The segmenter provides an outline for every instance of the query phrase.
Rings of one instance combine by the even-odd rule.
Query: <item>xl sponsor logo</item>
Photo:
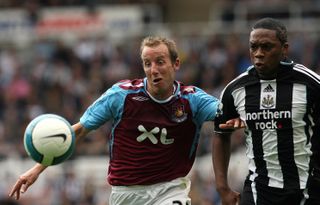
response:
[[[154,144],[158,144],[159,140],[158,139],[155,135],[158,135],[156,134],[160,133],[160,143],[164,144],[165,145],[172,144],[174,141],[175,140],[171,138],[167,138],[167,129],[162,127],[161,132],[159,127],[156,127],[149,131],[147,131],[145,127],[143,125],[139,125],[138,128],[139,131],[142,132],[136,139],[139,142],[141,142],[148,139]]]

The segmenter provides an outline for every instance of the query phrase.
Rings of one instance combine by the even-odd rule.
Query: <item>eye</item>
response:
[[[262,44],[261,47],[262,50],[266,51],[270,51],[274,46],[273,44],[267,43],[266,44]]]
[[[252,50],[256,50],[258,46],[255,44],[250,44],[250,49]]]
[[[149,61],[144,61],[143,63],[144,67],[150,67],[151,66],[151,62]]]
[[[158,66],[159,65],[162,65],[166,62],[164,60],[160,59],[157,61]]]

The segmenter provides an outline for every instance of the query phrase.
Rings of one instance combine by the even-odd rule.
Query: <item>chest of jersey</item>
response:
[[[151,144],[156,145],[169,145],[181,140],[186,140],[187,137],[192,130],[193,124],[191,118],[192,115],[188,101],[180,98],[174,99],[169,102],[161,104],[152,101],[149,97],[139,94],[131,94],[126,97],[125,104],[120,123],[116,128],[116,131],[120,132],[124,129],[127,131],[121,135],[129,137],[135,143]]]
[[[237,111],[244,120],[245,118],[249,128],[253,130],[276,129],[288,129],[294,126],[303,126],[303,117],[304,119],[307,111],[307,90],[306,86],[302,84],[283,83],[278,83],[275,81],[261,81],[257,84],[251,85],[235,90],[232,94]]]
[[[171,178],[184,176],[188,173],[194,161],[197,144],[197,130],[196,126],[192,120],[192,113],[188,101],[182,98],[173,99],[169,102],[161,104],[155,102],[146,95],[142,93],[135,93],[126,96],[123,112],[120,120],[118,124],[114,126],[111,154],[109,181],[112,184],[123,184],[127,185],[134,184],[147,184],[167,180]]]

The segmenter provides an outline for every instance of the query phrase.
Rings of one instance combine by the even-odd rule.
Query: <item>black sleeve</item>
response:
[[[223,133],[232,132],[235,130],[231,129],[227,130],[219,128],[219,124],[224,123],[229,120],[231,119],[238,118],[239,116],[234,104],[234,99],[229,89],[227,87],[222,94],[221,97],[220,102],[221,100],[221,114],[220,114],[217,116],[216,116],[214,124],[214,131],[218,133]]]

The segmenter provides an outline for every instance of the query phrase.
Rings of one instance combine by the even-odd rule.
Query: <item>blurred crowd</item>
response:
[[[78,122],[79,118],[85,109],[108,88],[117,81],[124,79],[131,79],[144,77],[139,54],[140,38],[126,39],[120,42],[113,41],[107,37],[83,38],[74,44],[69,45],[61,41],[44,39],[36,41],[27,48],[20,50],[14,47],[3,47],[0,51],[0,112],[0,159],[15,155],[26,157],[22,142],[22,137],[26,126],[30,120],[42,113],[53,113],[64,116],[72,124]],[[192,84],[200,87],[218,98],[224,86],[236,76],[245,71],[250,63],[248,52],[248,38],[247,34],[239,35],[232,34],[226,35],[215,35],[210,36],[190,36],[174,37],[178,45],[182,63],[182,67],[177,75],[177,79],[187,84]],[[289,40],[291,44],[291,58],[319,72],[319,61],[320,39],[307,37],[303,34],[293,34]],[[88,137],[84,147],[79,147],[78,153],[97,155],[107,153],[106,146],[110,125],[106,124],[103,128],[98,130]],[[207,153],[210,149],[207,142],[199,150],[199,154]],[[203,132],[204,139],[210,137],[210,133]]]
[[[106,37],[96,38],[97,39],[84,38],[72,45],[68,45],[61,41],[51,40],[39,40],[26,49],[20,50],[14,47],[4,48],[0,50],[0,89],[2,93],[0,103],[0,158],[6,158],[14,154],[20,157],[27,157],[21,141],[26,126],[30,120],[42,113],[53,113],[64,116],[72,124],[78,122],[79,118],[85,109],[108,88],[117,81],[124,79],[140,78],[144,76],[139,54],[140,39],[129,39],[116,43]],[[194,36],[178,38],[176,40],[181,50],[182,68],[178,75],[178,79],[186,84],[192,84],[200,87],[219,98],[219,93],[225,84],[242,71],[249,65],[249,60],[246,54],[246,45],[241,45],[242,41],[236,36],[212,36],[208,38]],[[110,126],[107,124],[87,138],[85,145],[76,151],[80,154],[86,154],[99,155],[108,152],[106,145]],[[199,148],[199,154],[208,152],[208,147]],[[210,136],[210,132],[203,134]]]
[[[35,117],[43,113],[54,113],[65,117],[71,124],[76,123],[85,109],[111,85],[119,80],[144,77],[139,54],[140,38],[136,37],[115,41],[105,36],[97,38],[83,38],[71,45],[58,40],[39,39],[27,48],[4,47],[0,49],[0,162],[13,157],[20,160],[28,158],[23,146],[23,136],[26,125]],[[201,87],[207,92],[217,97],[225,85],[246,69],[250,62],[248,54],[248,38],[247,34],[238,35],[234,34],[223,35],[213,34],[209,36],[180,36],[173,37],[177,42],[182,62],[182,66],[177,76],[179,81]],[[46,202],[51,205],[56,204],[66,205],[71,204],[99,204],[91,201],[98,197],[104,196],[104,204],[107,200],[106,187],[94,189],[90,180],[85,181],[75,180],[73,171],[68,170],[59,181],[46,179],[52,190],[59,190],[68,196],[65,202]],[[319,73],[320,62],[320,41],[316,34],[307,36],[302,33],[292,33],[289,38],[290,44],[290,56],[296,61],[302,63]],[[72,158],[83,156],[108,156],[108,136],[110,132],[110,123],[90,134],[78,147]],[[213,176],[200,177],[201,173],[196,170],[191,174],[194,182],[192,194],[195,199],[194,205],[216,205],[220,200],[214,188]],[[212,124],[206,124],[203,128],[198,153],[198,157],[204,157],[211,153]],[[240,132],[235,134],[233,146],[234,154],[243,149],[244,141]],[[75,199],[67,199],[75,193]],[[241,156],[246,157],[242,150]],[[211,160],[206,162],[211,166]],[[26,200],[23,204],[30,204]],[[82,182],[82,186],[76,184]],[[243,186],[238,184],[239,189]]]
[[[110,189],[105,180],[106,171],[108,163],[108,140],[111,124],[106,124],[86,137],[84,141],[78,145],[75,153],[69,161],[49,169],[18,203],[7,199],[8,192],[18,176],[34,164],[24,151],[23,138],[24,131],[28,123],[37,116],[44,113],[53,113],[63,116],[72,124],[77,122],[87,107],[113,84],[118,81],[124,79],[142,78],[144,75],[139,54],[140,42],[144,36],[125,37],[121,39],[113,39],[107,35],[91,37],[83,37],[71,42],[62,41],[57,39],[39,38],[26,47],[19,47],[3,44],[0,48],[0,161],[1,168],[0,177],[0,204],[41,205],[108,205],[108,196]],[[177,79],[185,83],[198,86],[218,98],[225,85],[238,75],[246,70],[250,63],[248,48],[249,29],[247,33],[219,32],[213,32],[205,35],[198,33],[184,35],[171,33],[171,37],[176,41],[182,63],[181,68],[177,74]],[[202,129],[198,151],[198,157],[190,175],[192,182],[191,196],[193,200],[192,205],[219,205],[220,199],[215,189],[211,158],[211,146],[213,123],[206,123]],[[303,64],[320,74],[320,34],[316,32],[304,32],[302,27],[300,32],[289,32],[290,56],[294,61]],[[242,130],[238,130],[232,138],[232,148],[233,152],[230,167],[230,182],[233,188],[240,191],[247,170]],[[32,2],[53,6],[81,4],[100,1],[75,0],[61,1],[54,0],[40,1],[23,1],[30,10],[34,9]],[[16,0],[0,1],[0,6],[18,7],[22,1]],[[143,0],[137,1],[123,0],[119,2],[126,3],[143,2]],[[228,9],[224,20],[230,20]],[[111,4],[117,1],[108,0]],[[226,5],[232,1],[224,1]],[[251,1],[260,3],[267,1]]]

